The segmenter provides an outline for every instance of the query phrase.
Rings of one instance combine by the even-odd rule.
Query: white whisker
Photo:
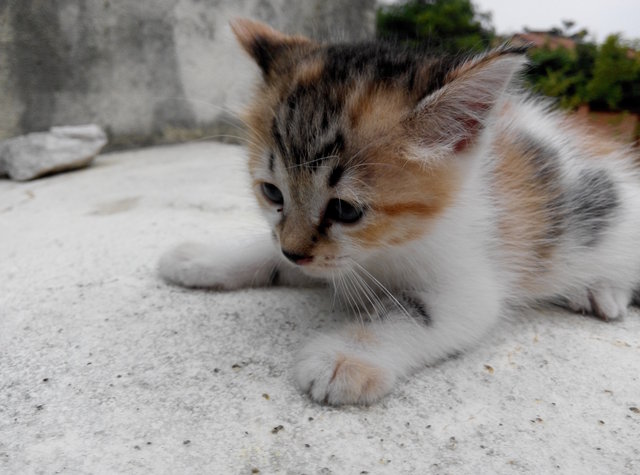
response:
[[[392,293],[373,275],[363,266],[356,261],[352,259],[351,260],[357,267],[359,269],[369,277],[372,281],[377,286],[388,296],[399,310],[406,316],[411,320],[413,320],[410,313],[406,309]]]

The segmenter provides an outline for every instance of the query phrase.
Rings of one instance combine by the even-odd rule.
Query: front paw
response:
[[[168,251],[160,258],[158,266],[158,273],[165,280],[171,283],[187,287],[198,287],[221,288],[225,288],[225,277],[222,272],[216,270],[211,261],[211,251],[209,247],[203,244],[187,242],[179,245]]]
[[[323,336],[313,341],[299,353],[295,367],[294,375],[297,385],[313,399],[318,402],[332,405],[351,404],[369,404],[375,402],[388,393],[392,389],[395,378],[392,371],[380,362],[375,360],[381,356],[365,351],[356,351],[338,338],[329,336]]]

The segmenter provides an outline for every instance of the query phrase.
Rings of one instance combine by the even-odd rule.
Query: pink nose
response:
[[[310,256],[293,253],[288,252],[283,249],[282,251],[284,256],[292,262],[298,265],[303,265],[311,263],[313,259],[313,256]]]

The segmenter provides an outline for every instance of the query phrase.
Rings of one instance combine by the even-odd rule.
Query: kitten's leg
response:
[[[158,271],[161,277],[169,282],[187,287],[210,288],[229,290],[247,287],[258,287],[277,283],[285,285],[312,285],[312,279],[303,275],[300,271],[286,262],[274,245],[269,236],[265,234],[250,238],[243,238],[219,242],[215,245],[187,242],[179,245],[165,253],[159,261]]]
[[[294,373],[297,384],[315,400],[331,404],[372,403],[392,390],[396,382],[416,370],[467,348],[477,342],[497,320],[500,312],[500,298],[488,289],[487,294],[461,295],[451,292],[446,295],[433,296],[422,293],[412,295],[412,301],[402,305],[410,312],[409,316],[403,311],[395,310],[377,322],[347,326],[338,332],[317,337],[301,350],[296,362]]]
[[[553,302],[562,307],[564,307],[576,313],[579,313],[583,315],[591,314],[592,312],[588,289],[584,288],[579,290],[574,291],[569,295],[564,297],[560,297],[557,302]]]
[[[605,283],[600,283],[588,289],[584,289],[567,297],[568,307],[575,312],[585,314],[590,314],[607,321],[622,318],[627,314],[628,308],[631,304],[633,293],[631,289],[621,289]]]

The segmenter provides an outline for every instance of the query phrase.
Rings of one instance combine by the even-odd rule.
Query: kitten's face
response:
[[[337,105],[328,104],[321,82],[306,86],[302,95],[294,84],[283,94],[290,96],[261,110],[254,109],[251,124],[257,129],[271,123],[269,130],[262,130],[252,140],[265,146],[251,146],[250,170],[256,195],[271,225],[284,254],[309,272],[315,274],[347,268],[376,252],[404,244],[421,236],[428,228],[426,221],[435,216],[447,205],[456,186],[457,174],[453,163],[427,173],[418,163],[407,158],[411,152],[396,129],[405,107],[402,96],[385,90],[373,91],[362,85],[341,92],[345,98]]]
[[[424,131],[425,119],[416,114],[416,106],[451,77],[455,62],[421,56],[376,45],[318,45],[304,38],[286,36],[262,24],[241,20],[232,25],[240,42],[262,68],[264,81],[248,115],[248,124],[251,130],[250,167],[254,190],[284,255],[308,273],[321,276],[353,267],[358,262],[421,238],[455,197],[464,169],[459,153],[471,139],[467,136],[444,140],[438,124]],[[431,146],[431,161],[420,159]],[[469,127],[477,129],[477,121]]]

